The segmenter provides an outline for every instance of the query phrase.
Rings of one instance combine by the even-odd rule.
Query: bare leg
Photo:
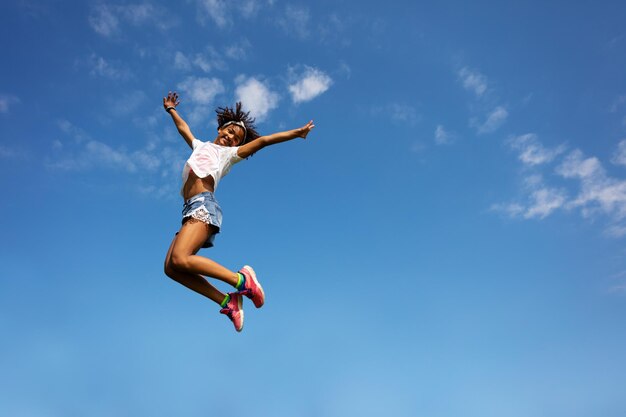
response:
[[[183,285],[192,290],[210,299],[218,304],[222,302],[225,297],[225,295],[200,275],[180,272],[172,268],[170,263],[171,253],[176,241],[177,237],[175,237],[167,253],[164,267],[166,275]]]
[[[238,274],[207,258],[196,255],[198,251],[214,231],[204,223],[197,221],[187,221],[181,228],[177,236],[172,243],[165,262],[166,270],[170,269],[176,272],[188,275],[203,275],[215,278],[234,286],[238,283]]]

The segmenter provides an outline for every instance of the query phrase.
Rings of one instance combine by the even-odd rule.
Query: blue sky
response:
[[[620,2],[393,2],[345,1],[291,2],[278,0],[145,2],[74,2],[23,0],[0,5],[1,46],[0,121],[0,222],[2,233],[0,292],[0,415],[13,417],[100,416],[418,416],[441,417],[614,416],[626,414],[626,97],[626,6]],[[237,335],[215,305],[166,278],[162,271],[163,256],[180,222],[180,173],[189,151],[160,104],[168,90],[177,90],[183,99],[179,109],[198,138],[212,140],[215,134],[214,108],[240,100],[257,118],[261,133],[297,127],[314,118],[317,127],[307,139],[271,147],[233,168],[216,192],[224,211],[224,223],[215,248],[202,252],[232,269],[251,263],[265,286],[268,301],[260,311],[247,304],[245,331]]]

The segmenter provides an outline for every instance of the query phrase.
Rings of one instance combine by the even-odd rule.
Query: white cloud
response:
[[[525,164],[531,166],[538,165],[550,162],[556,157],[565,151],[565,146],[561,145],[552,149],[547,149],[540,143],[535,134],[530,133],[511,138],[508,141],[509,145],[515,150],[519,151],[519,159]]]
[[[176,86],[181,92],[181,103],[189,102],[192,106],[185,108],[188,120],[192,125],[201,124],[207,125],[207,121],[212,120],[213,112],[216,97],[224,93],[226,90],[221,80],[216,78],[196,77],[188,77]]]
[[[9,112],[12,105],[20,102],[20,99],[18,97],[11,95],[4,94],[0,94],[0,114],[3,113],[7,113]]]
[[[185,80],[178,84],[178,88],[185,93],[185,94],[193,103],[201,105],[207,105],[212,104],[216,96],[223,93],[225,90],[222,81],[216,78],[192,77],[187,77]],[[181,100],[185,98],[185,96],[181,96]]]
[[[295,104],[299,103],[309,101],[320,95],[329,89],[332,83],[332,79],[325,73],[318,69],[306,66],[304,71],[294,83],[290,84],[288,88],[291,94],[292,100]]]
[[[474,92],[475,95],[479,97],[483,95],[487,89],[487,78],[479,72],[470,70],[466,67],[459,70],[458,75],[462,82],[465,89]]]
[[[438,125],[435,130],[435,143],[439,145],[443,145],[450,144],[454,141],[455,135],[452,133],[446,130],[443,125]]]
[[[513,217],[534,218],[545,218],[557,209],[579,210],[582,217],[595,219],[603,215],[607,221],[604,232],[607,236],[616,237],[626,236],[626,180],[609,176],[597,157],[586,157],[578,148],[567,154],[556,167],[554,172],[563,179],[576,181],[573,185],[577,190],[574,198],[569,198],[563,190],[546,185],[541,175],[531,175],[527,177],[524,188],[527,195],[527,203],[497,204],[491,206],[492,210],[503,212]],[[536,168],[541,164],[530,164],[530,166]]]
[[[598,159],[594,157],[585,158],[580,150],[575,150],[569,154],[562,164],[557,168],[556,172],[565,178],[580,179],[580,191],[578,195],[569,205],[580,208],[583,216],[590,217],[597,213],[603,213],[609,216],[615,222],[613,226],[618,225],[626,218],[626,181],[610,177],[606,173]]]
[[[491,206],[491,210],[502,212],[511,217],[516,218],[520,217],[526,219],[531,219],[535,218],[542,219],[548,216],[556,210],[563,207],[567,201],[567,196],[564,190],[544,185],[543,178],[539,175],[529,175],[524,182],[524,188],[526,195],[525,202],[520,202],[496,204]]]
[[[236,100],[242,102],[245,109],[251,112],[253,117],[260,121],[264,119],[270,112],[278,106],[279,95],[271,90],[268,86],[259,80],[253,77],[247,78],[243,77],[239,77],[236,81],[237,85],[235,92]]]
[[[501,125],[502,126],[508,117],[508,113],[506,109],[501,106],[497,106],[493,111],[488,114],[486,119],[484,123],[480,124],[475,121],[477,120],[472,120],[471,124],[476,127],[479,134],[491,133],[498,129]]]
[[[531,192],[531,201],[524,213],[523,217],[528,219],[537,217],[541,219],[545,218],[555,210],[563,206],[566,201],[566,194],[561,190],[550,188],[541,188]]]
[[[611,159],[611,162],[615,164],[620,165],[626,166],[626,139],[619,141],[617,149],[614,153]]]
[[[580,150],[576,149],[568,154],[562,163],[557,167],[556,172],[565,178],[575,178],[584,179],[593,177],[596,178],[604,178],[605,176],[604,170],[599,160],[594,157],[584,159],[583,154]]]

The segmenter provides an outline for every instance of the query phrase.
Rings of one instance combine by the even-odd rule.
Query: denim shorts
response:
[[[184,224],[188,219],[192,218],[213,226],[217,229],[202,246],[204,248],[212,247],[215,235],[219,232],[222,222],[222,211],[212,192],[203,192],[192,197],[184,202],[182,213],[182,223]]]

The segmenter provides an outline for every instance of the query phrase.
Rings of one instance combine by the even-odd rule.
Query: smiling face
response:
[[[239,146],[242,142],[244,138],[245,133],[243,129],[239,126],[232,124],[219,129],[218,130],[218,134],[214,142],[216,144],[222,146],[229,146],[227,147]]]

